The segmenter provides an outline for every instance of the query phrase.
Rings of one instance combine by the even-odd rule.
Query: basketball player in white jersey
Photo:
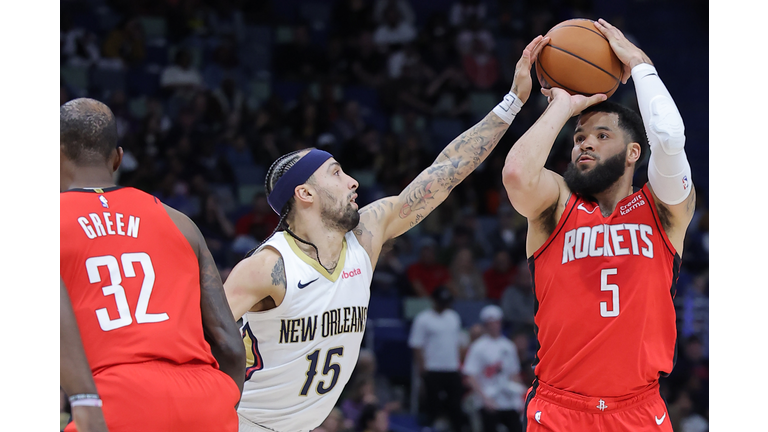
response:
[[[356,364],[366,324],[372,274],[384,242],[401,235],[424,219],[464,179],[489,155],[531,92],[530,66],[548,39],[538,36],[526,48],[517,64],[511,92],[486,117],[451,142],[440,154],[400,195],[381,199],[359,210],[355,201],[358,183],[344,171],[329,153],[315,149],[302,150],[284,155],[274,162],[267,173],[266,186],[269,204],[281,218],[275,233],[233,268],[224,286],[235,319],[243,318],[242,332],[247,353],[246,378],[239,408],[240,431],[298,432],[311,430],[320,425],[335,405]]]

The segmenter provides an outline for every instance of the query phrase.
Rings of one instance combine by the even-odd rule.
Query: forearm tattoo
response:
[[[433,164],[424,171],[407,187],[401,195],[405,200],[399,210],[399,217],[403,219],[413,217],[413,213],[417,212],[416,217],[419,221],[447,196],[447,194],[480,165],[495,147],[507,129],[509,125],[494,114],[489,113],[485,118],[455,139],[442,151]],[[419,212],[426,208],[427,212]]]

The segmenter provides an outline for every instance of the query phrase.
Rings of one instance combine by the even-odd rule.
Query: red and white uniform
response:
[[[86,354],[99,392],[104,403],[103,409],[109,430],[237,430],[237,418],[234,406],[239,396],[237,387],[230,377],[221,372],[204,337],[201,314],[198,260],[188,241],[176,226],[158,199],[137,189],[116,187],[108,189],[79,189],[60,193],[61,276],[68,289]],[[74,430],[72,423],[67,430]]]
[[[536,402],[536,390],[539,385],[581,400],[577,405],[591,408],[594,398],[594,412],[609,413],[612,404],[626,408],[625,398],[632,399],[658,386],[658,378],[671,372],[675,360],[677,339],[673,301],[681,260],[662,227],[651,192],[647,186],[620,201],[611,215],[603,217],[597,204],[572,195],[554,232],[529,260],[536,298],[535,317],[539,347],[535,363],[536,382],[527,400]],[[529,426],[535,419],[536,411],[534,403],[527,407]],[[657,417],[662,417],[662,412],[656,406]],[[656,390],[656,402],[663,403]],[[659,426],[649,419],[652,426]]]

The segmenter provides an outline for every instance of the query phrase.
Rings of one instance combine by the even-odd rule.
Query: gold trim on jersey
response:
[[[341,274],[344,267],[346,255],[347,245],[346,238],[343,239],[342,247],[337,265],[333,273],[331,274],[316,261],[305,254],[298,246],[295,240],[291,235],[284,231],[283,234],[288,244],[297,256],[306,263],[311,266],[327,279],[334,283],[338,279]]]

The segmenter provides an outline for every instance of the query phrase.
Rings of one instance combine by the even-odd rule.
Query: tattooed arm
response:
[[[213,356],[219,364],[219,369],[231,377],[242,393],[243,388],[245,361],[245,349],[235,320],[227,302],[219,272],[203,236],[195,224],[185,215],[165,205],[166,210],[176,225],[189,242],[198,259],[200,288],[200,302],[202,323],[205,339],[210,345]]]
[[[491,111],[485,118],[453,140],[439,155],[434,162],[417,176],[398,196],[381,199],[360,210],[360,222],[354,232],[368,252],[375,266],[383,242],[401,235],[419,223],[433,210],[446,199],[450,192],[481,164],[495,147],[509,126],[509,125]],[[523,102],[527,101],[531,90],[530,68],[538,53],[548,40],[538,36],[525,49],[516,66],[515,76],[511,91]]]

